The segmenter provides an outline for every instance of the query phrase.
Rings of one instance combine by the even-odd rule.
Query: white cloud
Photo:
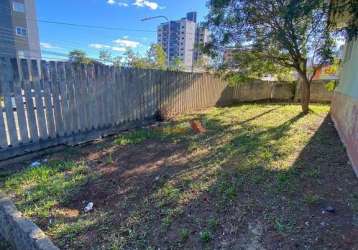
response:
[[[115,0],[107,0],[107,4],[112,5],[117,5],[121,7],[128,7],[129,5],[127,2]]]
[[[112,47],[113,52],[114,51],[121,52],[125,52],[127,49],[123,47]]]
[[[112,46],[102,44],[98,44],[94,43],[96,44],[89,44],[89,47],[96,49],[110,49],[111,47]]]
[[[140,44],[139,42],[126,39],[118,39],[114,41],[113,42],[123,47],[130,48],[135,48],[139,46]]]
[[[90,46],[88,47],[99,50],[102,49],[106,49],[118,52],[124,52],[128,49],[126,47],[122,47],[112,46],[104,44],[93,43],[88,45]]]
[[[132,4],[138,7],[147,7],[151,9],[152,10],[162,9],[165,7],[159,6],[160,5],[156,2],[147,0],[134,0],[136,1]]]
[[[40,43],[41,48],[46,49],[61,49],[60,47],[53,45],[49,43],[43,42]]]
[[[137,6],[138,7],[146,7],[152,10],[162,9],[166,9],[165,8],[164,6],[160,6],[157,2],[148,0],[133,0],[133,5]],[[122,7],[129,7],[128,0],[107,0],[107,4],[115,6],[113,5],[116,5]]]
[[[129,6],[128,3],[122,2],[118,2],[117,4],[121,7],[128,7]]]

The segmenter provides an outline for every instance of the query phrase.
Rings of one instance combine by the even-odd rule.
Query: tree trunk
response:
[[[301,102],[302,110],[303,114],[308,114],[309,112],[310,94],[310,84],[308,80],[309,79],[301,79],[301,87],[300,85],[301,93]]]

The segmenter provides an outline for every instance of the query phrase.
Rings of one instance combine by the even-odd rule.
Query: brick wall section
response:
[[[28,250],[59,250],[51,241],[35,224],[28,220],[22,217],[21,213],[17,210],[13,203],[7,198],[0,194],[0,232],[1,236],[11,244],[15,249]]]

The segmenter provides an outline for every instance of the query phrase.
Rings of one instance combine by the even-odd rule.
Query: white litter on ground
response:
[[[88,205],[84,208],[84,212],[86,212],[86,213],[91,211],[92,209],[93,211],[93,206],[94,206],[93,202],[92,202],[88,203]]]

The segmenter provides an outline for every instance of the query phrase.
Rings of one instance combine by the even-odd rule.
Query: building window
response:
[[[14,1],[13,4],[13,11],[18,12],[24,13],[25,11],[25,5],[22,3]]]
[[[27,36],[27,32],[26,28],[20,27],[16,27],[16,35],[24,37]]]

